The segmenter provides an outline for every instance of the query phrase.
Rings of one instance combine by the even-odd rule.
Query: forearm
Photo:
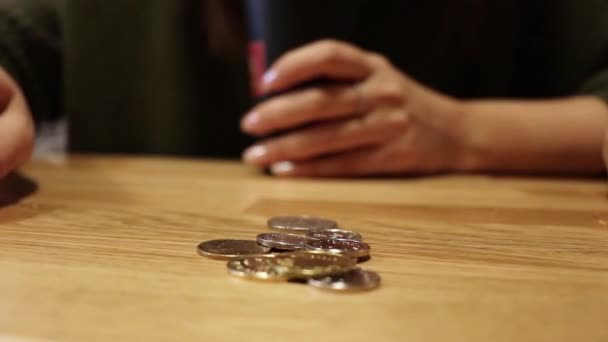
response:
[[[608,106],[599,98],[588,96],[552,100],[530,101],[498,100],[480,100],[461,103],[458,107],[464,119],[461,130],[467,151],[460,165],[461,169],[477,171],[532,172],[568,173],[573,174],[600,174],[604,169],[601,150],[608,119]]]

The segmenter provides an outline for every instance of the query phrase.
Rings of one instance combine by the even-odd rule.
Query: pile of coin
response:
[[[215,259],[228,260],[227,265],[229,274],[248,279],[274,281],[301,280],[311,286],[323,289],[339,291],[361,291],[377,288],[380,284],[380,277],[377,273],[357,267],[357,263],[370,258],[370,246],[364,242],[362,236],[356,232],[339,228],[336,221],[324,218],[308,216],[278,216],[268,220],[267,224],[269,228],[281,232],[268,232],[257,235],[256,240],[238,240],[230,239],[212,240],[200,243],[197,250],[200,255]]]

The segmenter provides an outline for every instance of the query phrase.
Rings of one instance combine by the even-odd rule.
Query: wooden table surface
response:
[[[608,200],[605,180],[544,179],[457,175],[410,179],[306,180],[273,179],[234,162],[81,156],[62,161],[30,163],[20,173],[0,182],[0,324],[0,341],[302,341],[608,341]],[[349,294],[329,293],[298,284],[253,282],[229,277],[224,262],[203,258],[194,251],[200,241],[219,238],[252,238],[264,230],[267,217],[280,214],[314,214],[336,219],[343,227],[359,231],[372,246],[373,258],[362,266],[380,272],[384,286],[373,292]]]

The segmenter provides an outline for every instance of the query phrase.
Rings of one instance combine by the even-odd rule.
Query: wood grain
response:
[[[266,341],[272,338],[295,341],[608,341],[608,201],[605,180],[518,178],[461,175],[408,179],[299,179],[295,180],[273,179],[234,162],[87,156],[74,156],[59,162],[34,162],[0,184],[0,341]],[[303,213],[327,216],[338,220],[341,226],[359,231],[371,245],[373,258],[362,266],[378,271],[383,276],[383,288],[373,292],[347,295],[324,292],[298,284],[250,282],[228,276],[223,262],[199,257],[194,250],[198,242],[216,238],[250,238],[266,230],[265,221],[270,215]]]

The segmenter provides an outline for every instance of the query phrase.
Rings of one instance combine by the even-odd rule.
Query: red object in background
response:
[[[252,94],[257,97],[261,95],[261,81],[265,71],[266,71],[266,49],[265,42],[257,40],[249,43],[248,55],[248,59],[250,78],[250,82]]]

